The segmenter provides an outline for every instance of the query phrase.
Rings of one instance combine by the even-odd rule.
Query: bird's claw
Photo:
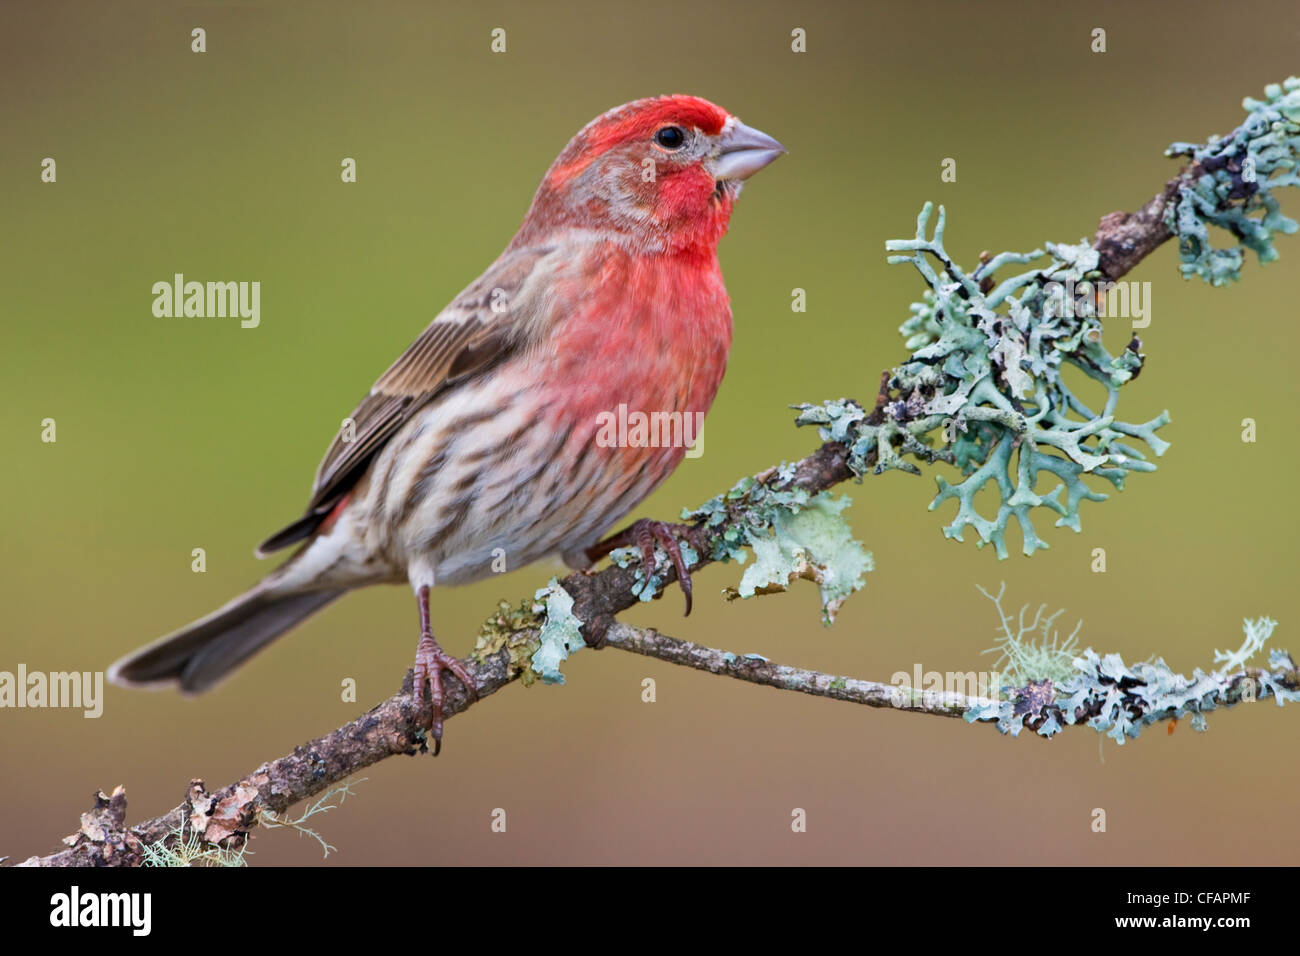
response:
[[[675,524],[647,519],[641,519],[622,531],[594,546],[587,553],[593,561],[619,547],[634,545],[641,551],[642,566],[647,582],[652,575],[655,565],[655,544],[660,545],[669,557],[685,597],[685,615],[689,617],[693,604],[693,588],[689,569],[681,551],[678,537],[684,538],[699,554],[705,550],[699,537],[700,529],[694,525]]]
[[[424,729],[428,730],[434,741],[434,756],[440,753],[443,728],[443,713],[445,697],[442,676],[442,670],[450,671],[462,682],[471,700],[477,700],[476,686],[468,671],[459,660],[443,651],[431,633],[427,632],[421,635],[417,648],[413,675],[415,703],[423,711],[426,681],[430,687],[431,715],[429,723]]]

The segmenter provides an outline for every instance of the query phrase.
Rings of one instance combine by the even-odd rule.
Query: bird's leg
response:
[[[442,650],[431,630],[429,603],[430,588],[422,585],[417,592],[421,626],[421,635],[416,652],[413,675],[415,700],[418,708],[423,708],[426,680],[431,687],[432,721],[428,727],[434,740],[434,756],[440,752],[442,740],[444,695],[441,671],[448,670],[460,679],[471,699],[477,699],[476,685],[466,669],[457,659]]]
[[[654,548],[656,541],[669,556],[685,598],[685,615],[689,616],[692,608],[692,583],[690,573],[680,549],[677,536],[683,538],[701,555],[705,551],[700,528],[692,525],[676,524],[646,519],[642,519],[586,550],[586,555],[593,563],[621,546],[637,545],[641,552],[643,569],[648,582],[655,566]]]

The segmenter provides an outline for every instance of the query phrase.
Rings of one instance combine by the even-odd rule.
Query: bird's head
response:
[[[694,96],[672,95],[634,101],[605,113],[578,132],[554,162],[538,190],[519,237],[533,242],[552,230],[571,228],[599,230],[640,251],[711,250],[726,231],[733,203],[745,179],[786,152],[775,139],[745,125],[713,103]]]

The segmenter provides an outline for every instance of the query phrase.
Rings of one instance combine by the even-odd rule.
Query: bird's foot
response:
[[[424,729],[428,730],[434,741],[434,756],[440,753],[443,728],[443,716],[445,697],[442,675],[442,671],[446,670],[453,674],[462,682],[471,700],[477,699],[476,685],[464,665],[456,658],[444,652],[430,631],[421,635],[416,652],[413,677],[415,702],[421,713],[424,707],[426,681],[430,688],[431,712],[430,721]]]
[[[682,554],[678,538],[685,540],[700,556],[706,552],[703,530],[696,525],[676,524],[642,518],[630,526],[595,545],[586,552],[589,559],[596,561],[618,548],[634,545],[640,549],[644,574],[648,581],[655,567],[655,544],[660,545],[669,557],[685,597],[685,613],[688,617],[692,609],[692,582],[688,566]]]

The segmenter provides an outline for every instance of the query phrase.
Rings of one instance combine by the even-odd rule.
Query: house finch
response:
[[[729,302],[715,253],[744,180],[785,152],[779,143],[704,99],[679,95],[637,100],[598,117],[574,137],[549,169],[518,232],[499,258],[443,311],[370,389],[335,438],[318,469],[305,515],[260,545],[259,556],[301,542],[298,552],[256,586],[206,617],[116,662],[109,679],[126,686],[175,685],[191,695],[206,690],[270,641],[353,587],[408,581],[417,596],[421,628],[415,663],[415,695],[422,708],[428,681],[435,747],[441,740],[444,669],[476,691],[468,673],[432,636],[429,590],[484,578],[502,556],[515,568],[557,551],[573,566],[585,566],[619,542],[637,544],[652,568],[654,542],[664,544],[687,590],[690,580],[669,526],[643,521],[602,545],[598,539],[667,477],[684,457],[686,442],[609,441],[601,425],[616,408],[661,415],[704,415],[722,380],[732,335]]]

